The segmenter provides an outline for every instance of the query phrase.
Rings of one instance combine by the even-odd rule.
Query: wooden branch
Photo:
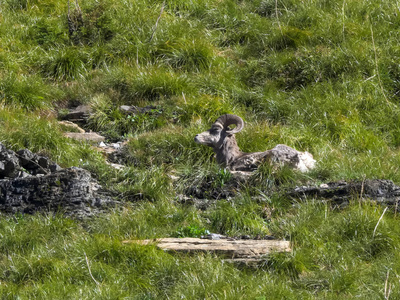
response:
[[[291,250],[289,241],[272,240],[238,240],[222,239],[216,240],[193,238],[160,238],[162,239],[144,240],[131,240],[123,241],[124,244],[132,243],[144,245],[154,244],[159,248],[165,250],[170,250],[180,252],[208,252],[220,254],[228,258],[236,260],[241,260],[246,259],[250,260],[261,259],[263,255],[269,254],[273,252],[290,252]]]

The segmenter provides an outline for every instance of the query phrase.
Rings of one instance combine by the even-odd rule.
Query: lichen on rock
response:
[[[21,150],[17,152],[7,149],[4,145],[0,144],[0,211],[8,213],[34,213],[40,211],[47,211],[62,212],[68,215],[81,218],[90,216],[103,210],[108,206],[117,203],[103,193],[101,187],[91,176],[90,172],[81,168],[73,167],[64,169],[59,166],[46,157],[35,154],[26,149]]]

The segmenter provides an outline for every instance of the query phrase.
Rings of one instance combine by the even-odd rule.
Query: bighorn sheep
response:
[[[306,172],[314,167],[315,161],[310,153],[306,152],[300,152],[288,146],[280,144],[271,150],[261,152],[245,153],[240,151],[235,138],[235,134],[241,131],[244,126],[244,122],[239,116],[227,114],[217,119],[210,129],[195,136],[194,142],[212,147],[216,155],[217,162],[233,171],[254,171],[264,161],[268,161],[272,164],[276,164],[287,165],[302,172]],[[231,129],[227,126],[236,124],[236,128]]]

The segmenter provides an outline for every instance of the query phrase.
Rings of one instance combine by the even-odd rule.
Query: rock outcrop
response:
[[[334,182],[325,183],[318,185],[311,185],[291,187],[281,187],[272,180],[267,179],[260,182],[257,178],[257,184],[264,184],[263,193],[269,196],[275,194],[279,194],[295,201],[301,201],[307,199],[326,200],[338,206],[345,206],[351,201],[371,201],[391,207],[400,212],[400,187],[390,180],[380,179],[373,179],[346,181],[342,180]],[[223,184],[215,184],[218,180],[216,177],[204,178],[198,181],[194,180],[188,184],[186,189],[176,199],[178,203],[192,205],[196,206],[198,209],[205,210],[216,201],[223,199],[229,199],[235,197],[243,185],[251,185],[254,178],[254,173],[248,172],[231,172],[232,177]]]
[[[72,122],[82,124],[86,124],[92,112],[90,105],[79,105],[79,106],[69,109],[69,111],[66,115],[62,116],[62,120],[67,120]]]
[[[0,144],[0,211],[8,213],[32,213],[40,211],[48,211],[61,212],[71,216],[81,218],[90,216],[103,210],[109,206],[116,203],[102,191],[101,187],[91,176],[89,172],[83,169],[75,167],[64,169],[46,157],[35,154],[26,149],[21,150],[17,152],[10,150]]]
[[[47,158],[47,157],[32,153],[32,152],[27,149],[23,149],[16,152],[8,149],[0,143],[0,179],[22,177],[26,177],[31,175],[48,174],[56,171],[61,170],[61,167]]]
[[[400,201],[400,186],[395,185],[391,180],[375,179],[369,179],[362,181],[342,181],[326,183],[319,186],[301,186],[287,192],[286,195],[292,198],[299,199],[308,198],[325,199],[333,201],[339,205],[344,205],[353,199],[369,199],[386,205],[393,206],[397,209]]]

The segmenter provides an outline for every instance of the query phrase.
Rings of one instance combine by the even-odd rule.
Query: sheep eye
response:
[[[214,129],[211,129],[210,132],[211,135],[214,135],[218,133],[218,130]]]

